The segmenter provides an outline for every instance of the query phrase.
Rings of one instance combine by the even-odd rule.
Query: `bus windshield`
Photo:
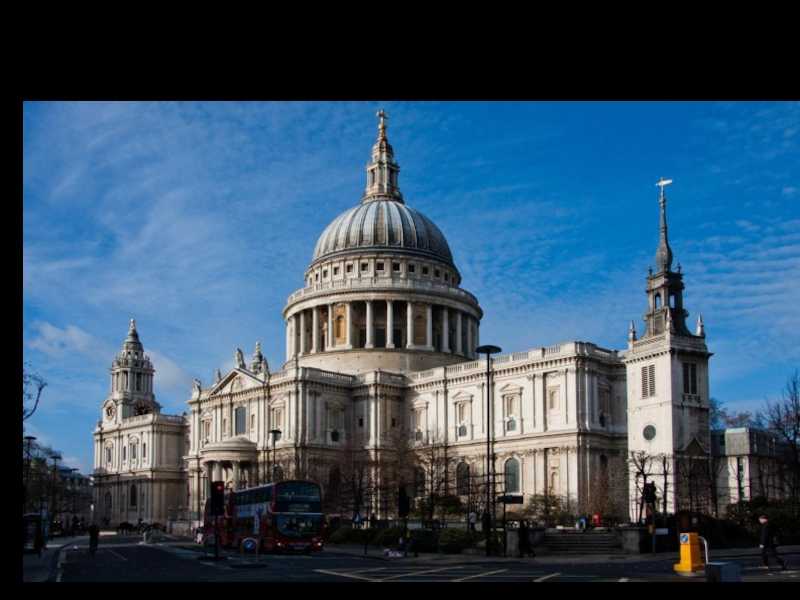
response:
[[[302,538],[314,536],[320,534],[322,519],[321,515],[277,515],[277,526],[280,533],[288,537]]]
[[[312,483],[296,482],[286,482],[278,485],[277,496],[277,501],[311,502],[320,501],[320,490],[318,485]]]

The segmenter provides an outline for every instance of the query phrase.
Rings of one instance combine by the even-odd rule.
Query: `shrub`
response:
[[[438,548],[438,537],[436,531],[423,529],[421,530],[412,530],[411,537],[414,550],[418,552],[437,552]]]
[[[397,546],[399,538],[403,535],[404,529],[401,527],[390,527],[377,530],[372,537],[372,545],[392,547]]]
[[[336,544],[363,544],[371,539],[374,534],[374,530],[366,529],[356,529],[348,527],[341,527],[332,533],[329,539],[329,543]]]
[[[471,532],[459,529],[454,529],[448,528],[441,531],[438,538],[438,548],[440,552],[446,553],[459,554],[465,549],[474,545],[476,538]]]

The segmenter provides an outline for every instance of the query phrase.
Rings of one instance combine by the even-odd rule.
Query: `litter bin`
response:
[[[738,563],[728,562],[708,562],[705,567],[706,578],[707,582],[741,582],[741,568]]]

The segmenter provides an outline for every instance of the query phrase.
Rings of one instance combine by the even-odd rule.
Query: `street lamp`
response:
[[[486,487],[486,511],[487,517],[484,521],[486,532],[486,556],[490,556],[490,541],[491,527],[494,517],[493,492],[494,492],[492,484],[494,480],[494,462],[492,459],[492,438],[493,426],[491,406],[491,355],[502,351],[500,347],[489,345],[482,345],[475,349],[476,353],[485,354],[487,367],[486,376],[486,387],[487,409],[486,417],[487,429],[487,463],[486,476],[487,480]],[[491,507],[492,513],[488,513]]]
[[[276,441],[281,433],[281,429],[273,429],[268,432],[272,435],[273,453],[273,459],[270,470],[270,483],[274,482],[275,469],[276,455]]]
[[[54,523],[57,510],[56,504],[57,490],[57,462],[63,458],[60,454],[56,454],[50,457],[54,460],[53,467],[53,487],[52,500],[50,520]]]
[[[27,497],[30,473],[31,459],[31,448],[32,442],[37,438],[34,436],[29,436],[24,436],[24,440],[27,442],[27,446],[26,450],[27,458],[23,494],[23,514],[27,506]]]

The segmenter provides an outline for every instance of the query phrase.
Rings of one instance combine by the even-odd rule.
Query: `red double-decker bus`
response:
[[[317,483],[301,480],[292,480],[273,483],[246,489],[226,492],[225,516],[219,518],[220,545],[237,549],[246,538],[254,538],[263,552],[314,552],[323,550],[321,499],[320,487]],[[205,502],[204,527],[206,537],[214,534],[214,517],[209,515],[209,502]]]

